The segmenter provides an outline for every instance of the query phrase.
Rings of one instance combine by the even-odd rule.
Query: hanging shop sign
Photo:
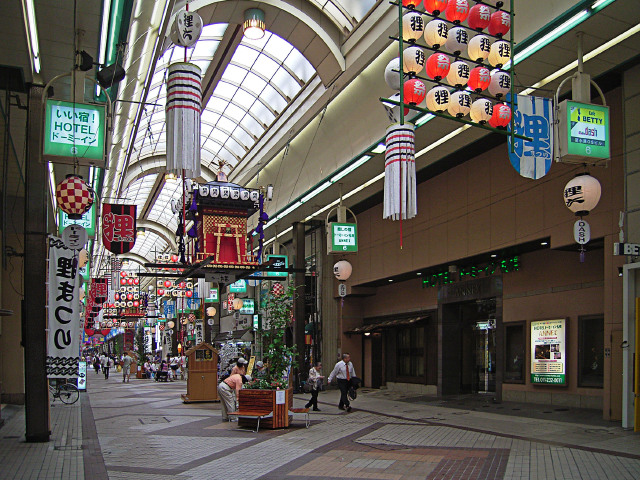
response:
[[[95,238],[96,220],[96,202],[94,202],[88,212],[83,213],[80,219],[71,219],[68,214],[60,209],[58,209],[58,231],[61,236],[63,230],[70,225],[75,224],[84,227],[89,238]]]
[[[242,306],[239,311],[240,314],[246,314],[253,315],[255,310],[255,303],[253,299],[243,298],[242,301]]]
[[[509,155],[512,166],[524,178],[539,179],[548,173],[553,160],[554,145],[553,124],[553,110],[552,99],[525,95],[516,95],[513,107],[513,115],[514,133],[531,137],[530,141],[513,137],[513,150],[511,146],[512,137],[508,136]],[[510,95],[506,95],[509,101]]]
[[[342,253],[357,252],[358,250],[357,235],[357,224],[353,223],[343,223],[331,222],[329,225],[328,233],[330,237],[327,242],[328,248],[328,253]]]
[[[211,289],[210,287],[209,295],[205,299],[205,303],[217,303],[219,300],[219,291],[217,287],[212,287]]]
[[[198,345],[202,344],[204,341],[204,325],[202,320],[198,320],[195,324],[194,332],[195,340],[195,344]]]
[[[247,290],[247,284],[245,280],[242,279],[237,281],[229,286],[229,292],[238,293],[245,293]]]
[[[47,376],[51,378],[74,378],[78,376],[80,330],[81,327],[79,293],[80,276],[77,271],[74,251],[65,247],[64,243],[58,237],[48,236],[49,259],[48,310],[48,344],[46,364]]]
[[[579,244],[585,244],[589,242],[590,238],[590,226],[586,220],[580,219],[574,223],[574,237],[575,241]]]
[[[609,107],[605,106],[577,102],[570,100],[564,100],[559,106],[558,130],[559,134],[559,156],[561,161],[578,161],[586,159],[608,159],[610,155],[609,120]]]
[[[531,384],[559,385],[566,385],[566,319],[558,319],[554,320],[548,320],[531,322]]]
[[[102,219],[102,236],[103,246],[108,250],[116,254],[128,253],[134,246],[136,238],[136,205],[105,204],[103,204]]]
[[[87,362],[83,361],[80,361],[78,365],[78,379],[77,384],[78,390],[86,390],[87,376]]]
[[[253,318],[252,326],[254,331],[261,330],[262,328],[262,318],[260,314],[254,314],[252,318]]]
[[[288,268],[288,257],[285,255],[267,255],[267,262],[273,260],[273,267],[280,268]],[[287,277],[289,273],[285,272],[279,272],[269,271],[265,274],[270,277]]]
[[[50,99],[46,101],[43,155],[43,160],[58,163],[77,164],[87,166],[92,165],[101,168],[105,168],[106,151],[105,144],[106,106],[102,105],[75,103]]]

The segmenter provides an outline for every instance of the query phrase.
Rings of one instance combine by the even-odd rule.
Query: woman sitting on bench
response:
[[[167,382],[168,380],[168,372],[169,368],[166,362],[166,361],[163,360],[161,364],[160,368],[157,372],[156,377],[156,381],[163,381]]]

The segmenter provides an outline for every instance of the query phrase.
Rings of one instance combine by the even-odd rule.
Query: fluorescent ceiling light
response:
[[[368,155],[363,155],[362,157],[348,167],[337,174],[330,179],[331,183],[335,183],[347,175],[372,158],[372,156]]]
[[[301,203],[305,203],[323,191],[327,188],[332,185],[332,182],[327,181],[303,197],[300,201]]]
[[[597,0],[591,7],[592,10],[596,10],[601,9],[607,6],[615,1],[616,0]]]
[[[386,149],[386,147],[384,143],[379,143],[372,151],[372,153],[378,154],[380,153],[384,153]]]
[[[435,118],[435,116],[431,114],[426,114],[415,123],[416,128],[417,127],[419,127],[425,124],[431,120]]]
[[[33,0],[23,0],[23,12],[25,15],[28,41],[33,64],[33,68],[35,73],[39,74],[41,66],[40,63],[39,50],[38,33]]]
[[[49,183],[51,194],[53,208],[54,212],[55,212],[57,208],[56,193],[56,189],[55,176],[52,162],[48,162],[49,178]]]
[[[103,0],[103,4],[102,19],[100,39],[99,52],[99,59],[98,61],[102,66],[105,62],[106,48],[108,37],[110,16],[111,6],[111,0]]]

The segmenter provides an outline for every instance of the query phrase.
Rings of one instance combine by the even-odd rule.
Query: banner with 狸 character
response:
[[[105,248],[115,254],[121,254],[129,252],[134,246],[136,238],[136,205],[108,204],[104,203],[102,211],[102,220],[101,224],[102,232],[102,241]]]

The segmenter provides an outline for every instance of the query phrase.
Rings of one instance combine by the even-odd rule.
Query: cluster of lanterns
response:
[[[129,285],[131,286],[135,285],[139,285],[139,278],[136,276],[129,276],[127,272],[122,271],[120,274],[121,278],[119,283],[123,286]]]
[[[511,88],[510,74],[501,69],[511,58],[511,44],[502,38],[510,29],[510,14],[500,9],[502,2],[497,2],[495,12],[488,5],[479,3],[470,8],[467,0],[424,0],[424,7],[430,19],[414,9],[421,4],[421,0],[403,0],[403,5],[411,9],[402,19],[403,39],[410,45],[403,51],[402,58],[393,59],[385,68],[385,80],[390,88],[399,91],[401,86],[399,73],[401,61],[403,72],[410,77],[402,86],[405,104],[418,105],[426,100],[426,108],[435,112],[446,112],[455,117],[470,116],[472,121],[482,124],[488,123],[495,128],[504,128],[511,121],[511,108],[501,101]],[[414,77],[423,72],[436,86],[428,90],[425,81]],[[433,53],[427,56],[427,50],[416,43],[422,37]],[[437,18],[443,12],[447,21]],[[497,100],[496,106],[487,96]],[[467,19],[468,27],[460,24]],[[465,55],[469,58],[465,61],[460,55]],[[451,88],[442,85],[446,81]],[[493,69],[486,67],[485,60]],[[490,35],[482,33],[485,28]]]
[[[156,256],[156,261],[159,263],[177,263],[179,260],[179,255],[172,253],[163,253]],[[158,270],[173,271],[183,271],[184,269],[179,268],[167,267],[163,267]]]
[[[181,282],[175,286],[172,281],[168,280],[157,280],[157,295],[160,297],[164,296],[173,297],[182,297],[193,298],[193,282]]]
[[[115,327],[128,328],[135,328],[137,322],[133,321],[114,321],[110,320],[108,321],[104,321],[100,322],[100,327],[103,328],[111,328]],[[104,332],[103,335],[107,335]]]

